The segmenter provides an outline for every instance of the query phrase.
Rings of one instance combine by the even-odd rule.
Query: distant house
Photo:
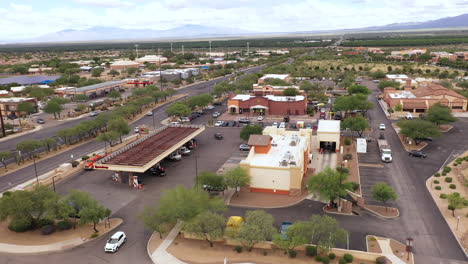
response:
[[[270,115],[279,115],[283,116],[288,115],[306,115],[307,101],[305,97],[301,95],[295,96],[277,96],[273,95],[257,96],[245,94],[233,95],[228,99],[228,109],[229,113],[235,114]]]
[[[264,85],[254,84],[253,87],[253,91],[252,89],[253,94],[257,96],[274,95],[283,95],[285,89],[293,88],[299,91],[299,86],[278,86]]]
[[[403,106],[403,111],[414,113],[425,113],[433,104],[439,103],[450,108],[454,112],[463,112],[468,111],[468,99],[452,90],[446,88],[438,84],[430,83],[432,84],[422,84],[416,89],[407,88],[404,90],[397,90],[391,86],[384,89],[384,94],[383,98],[390,108],[393,108],[399,104]]]
[[[266,74],[262,76],[262,77],[258,79],[258,84],[263,84],[265,83],[267,79],[279,79],[288,82],[292,81],[291,80],[291,78],[289,74]]]
[[[0,111],[2,111],[3,116],[8,118],[13,119],[20,117],[27,113],[19,112],[18,109],[18,105],[19,105],[24,102],[31,102],[37,113],[37,100],[34,98],[10,97],[12,98],[0,98]]]
[[[130,68],[139,68],[141,64],[139,62],[123,60],[119,60],[121,61],[116,61],[111,64],[110,67],[111,70],[124,70]]]
[[[0,78],[0,85],[8,85],[13,83],[17,83],[21,85],[46,84],[52,82],[61,77],[62,76],[42,76],[38,75],[40,76],[19,76],[3,78]]]
[[[167,61],[168,59],[165,57],[157,55],[146,55],[146,56],[136,59],[135,61],[142,64],[146,62],[147,63],[158,64],[158,65]]]

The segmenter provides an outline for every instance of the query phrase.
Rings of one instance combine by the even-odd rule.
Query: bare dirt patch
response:
[[[384,217],[392,218],[397,217],[399,216],[399,212],[397,208],[390,207],[386,208],[382,206],[369,205],[365,205],[365,208],[375,213]]]
[[[382,253],[379,243],[377,242],[377,238],[376,238],[372,236],[368,236],[367,239],[367,243],[368,247],[367,250],[368,252],[377,253]]]

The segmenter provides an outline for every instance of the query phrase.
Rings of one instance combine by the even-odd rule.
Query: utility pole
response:
[[[249,53],[249,42],[247,42],[247,52],[248,58],[250,54]]]
[[[182,45],[182,53],[184,57],[184,45]]]
[[[161,63],[161,59],[159,56],[159,73],[160,81],[161,91],[163,91],[163,83],[162,74]],[[153,118],[154,120],[154,115]]]
[[[140,57],[139,56],[138,51],[138,44],[135,44],[136,52],[136,58]]]
[[[211,60],[212,57],[211,52],[212,54],[211,43],[211,39],[209,42],[209,53],[210,53],[209,57]]]
[[[170,50],[172,54],[173,51],[173,44],[171,41],[170,46]]]
[[[2,128],[2,133],[3,137],[6,137],[5,125],[4,124],[3,115],[2,113],[3,111],[0,107],[0,120]]]

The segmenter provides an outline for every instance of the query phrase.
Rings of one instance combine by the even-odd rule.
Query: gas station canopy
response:
[[[95,163],[95,168],[102,170],[133,172],[143,173],[158,163],[173,152],[177,150],[190,140],[200,134],[205,130],[205,126],[185,125],[170,125],[157,129],[157,130],[114,152]]]

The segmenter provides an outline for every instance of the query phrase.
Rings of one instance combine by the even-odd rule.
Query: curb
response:
[[[12,251],[4,251],[4,246],[0,246],[0,252],[5,253],[21,255],[45,254],[56,252],[60,252],[74,248],[95,240],[107,234],[111,231],[118,227],[123,223],[123,219],[119,218],[112,218],[115,219],[120,219],[121,221],[117,225],[103,233],[97,237],[84,240],[80,237],[50,244],[44,245],[22,245],[8,244],[0,243],[0,245],[8,245],[13,247],[17,249],[22,249],[20,248],[28,249],[24,252]],[[64,242],[73,242],[69,244],[61,244]],[[48,249],[48,248],[52,246],[57,248]],[[35,248],[37,251],[30,251]]]
[[[42,129],[44,127],[40,125],[39,125],[34,128],[34,129],[24,132],[20,133],[16,133],[12,135],[8,136],[5,137],[0,139],[0,142],[2,142],[18,137],[26,135],[37,131]]]
[[[391,219],[398,218],[400,215],[400,210],[399,212],[398,208],[392,207],[390,207],[396,209],[398,213],[397,216],[389,217],[382,215],[370,209],[365,206],[364,205],[363,209],[379,217],[386,219]],[[380,205],[379,207],[381,207]]]
[[[150,244],[151,241],[156,232],[153,232],[150,237],[147,243],[146,250],[147,248],[147,253],[149,257],[153,263],[157,263],[153,260],[152,256],[152,253],[151,253],[149,248]]]
[[[270,209],[281,208],[285,208],[293,206],[298,204],[302,202],[307,199],[307,196],[302,199],[298,201],[288,205],[278,206],[274,207],[266,206],[258,206],[246,205],[232,204],[227,205],[231,207],[242,208],[255,208]]]
[[[325,210],[325,209],[327,205],[323,206],[325,207],[322,207],[323,212],[327,214],[334,214],[338,215],[351,216],[355,216],[351,213],[347,213],[335,212],[329,212]]]

